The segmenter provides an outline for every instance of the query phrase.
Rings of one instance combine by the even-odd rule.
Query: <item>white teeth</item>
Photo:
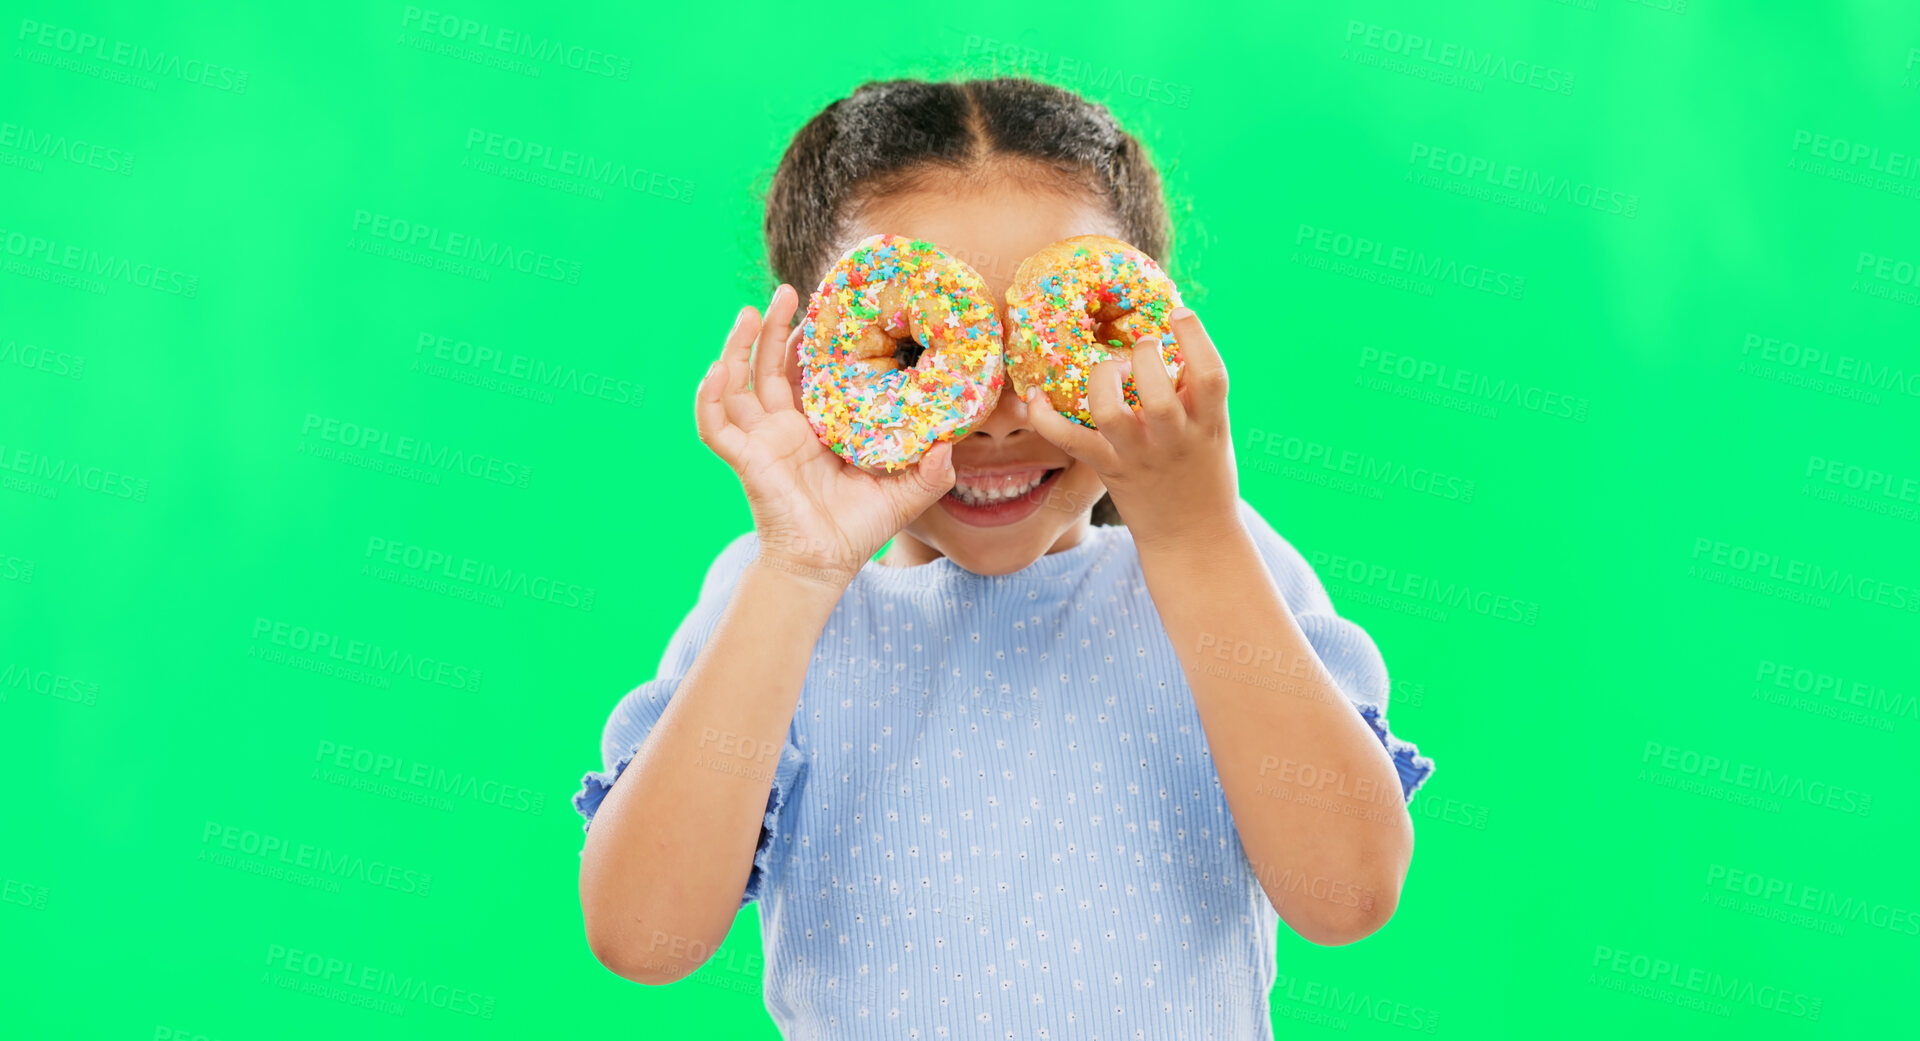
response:
[[[1022,478],[1018,475],[1005,475],[993,477],[960,477],[953,491],[954,496],[965,504],[975,506],[996,504],[1025,494],[1033,490],[1046,479],[1047,471],[1033,471],[1029,477]]]

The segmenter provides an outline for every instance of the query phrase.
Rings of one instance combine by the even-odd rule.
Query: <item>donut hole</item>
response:
[[[1097,343],[1112,350],[1123,351],[1131,351],[1135,340],[1132,330],[1121,325],[1116,321],[1097,322],[1093,331],[1094,337]]]
[[[927,347],[914,339],[910,337],[901,339],[895,342],[894,358],[900,368],[915,368]]]

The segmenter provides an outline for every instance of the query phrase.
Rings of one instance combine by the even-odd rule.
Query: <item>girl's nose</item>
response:
[[[1038,436],[1031,423],[1028,408],[1014,389],[1011,379],[1007,378],[1002,387],[995,408],[968,435],[969,439],[984,436],[989,440],[997,441],[1011,439],[1019,435]]]

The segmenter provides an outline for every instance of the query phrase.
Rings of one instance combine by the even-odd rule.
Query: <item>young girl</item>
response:
[[[1278,919],[1315,944],[1348,944],[1380,928],[1393,913],[1413,848],[1406,802],[1433,764],[1386,729],[1387,671],[1369,635],[1337,614],[1307,562],[1238,496],[1223,362],[1193,311],[1175,310],[1171,325],[1188,362],[1176,386],[1157,363],[1135,369],[1139,412],[1121,398],[1127,361],[1094,366],[1088,393],[1097,431],[1006,390],[990,418],[901,473],[878,478],[846,464],[816,440],[798,405],[795,309],[834,258],[871,233],[926,239],[973,263],[1000,301],[1019,262],[1057,240],[1086,233],[1120,237],[1165,263],[1169,228],[1157,171],[1103,107],[1037,82],[1006,79],[960,83],[872,82],[813,117],[789,145],[771,184],[764,231],[779,285],[763,315],[744,307],[694,397],[699,436],[740,478],[756,525],[721,552],[653,678],[616,705],[603,734],[604,771],[588,774],[574,804],[589,820],[579,886],[590,947],[610,970],[641,983],[666,984],[693,972],[723,940],[740,906],[758,900],[766,953],[765,1002],[787,1038],[1267,1038]]]

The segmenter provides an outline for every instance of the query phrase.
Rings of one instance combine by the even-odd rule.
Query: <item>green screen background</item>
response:
[[[666,989],[628,984],[597,966],[583,940],[575,889],[581,826],[569,805],[612,703],[651,672],[715,552],[751,523],[735,482],[694,437],[689,400],[735,309],[770,290],[757,243],[760,192],[790,134],[865,78],[1021,73],[1076,87],[1112,108],[1158,159],[1178,216],[1173,270],[1227,358],[1243,494],[1319,566],[1337,606],[1376,636],[1394,677],[1392,723],[1439,763],[1414,805],[1419,850],[1395,921],[1356,947],[1321,949],[1284,934],[1273,1021],[1286,1036],[1857,1036],[1902,1028],[1920,952],[1911,763],[1917,677],[1920,262],[1920,8],[1893,1],[1762,11],[1728,1],[1260,4],[1224,9],[978,3],[929,13],[766,6],[345,3],[318,10],[42,1],[8,6],[0,68],[0,556],[0,1034],[25,1037],[777,1037],[761,1006],[758,918],[748,911],[704,970]],[[379,217],[511,247],[531,270],[369,251]],[[298,950],[428,985],[376,1008],[273,955]],[[626,168],[628,185],[532,171],[508,138]],[[427,552],[541,580],[503,593],[405,566]],[[331,669],[310,635],[406,655],[414,668]],[[471,460],[473,471],[398,461],[420,442]],[[487,28],[465,46],[435,33],[464,19]],[[288,875],[280,849],[336,868]],[[503,29],[559,52],[513,55]]]

